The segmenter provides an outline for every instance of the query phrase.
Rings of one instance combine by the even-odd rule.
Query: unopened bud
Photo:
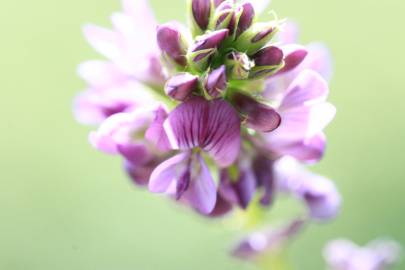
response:
[[[274,109],[267,105],[259,102],[255,99],[247,95],[238,92],[233,95],[232,98],[233,103],[236,107],[246,118],[246,126],[255,130],[262,132],[270,132],[278,128],[281,123],[281,117]]]
[[[250,78],[262,78],[273,74],[281,68],[283,64],[283,51],[277,47],[273,46],[269,46],[257,52],[253,57],[255,62],[255,66],[250,74]]]
[[[239,9],[241,13],[238,22],[237,30],[236,35],[239,36],[245,31],[249,28],[250,28],[253,22],[255,15],[255,11],[253,5],[249,2],[245,2],[247,3],[243,3],[240,7],[237,8]]]
[[[278,29],[277,25],[273,22],[268,23],[257,23],[253,24],[251,28],[240,35],[236,42],[236,48],[240,51],[245,51],[249,55],[256,53],[260,49],[266,45],[274,36],[277,33]]]
[[[165,90],[166,94],[174,99],[182,101],[183,100],[190,96],[193,91],[197,88],[198,84],[198,77],[190,74],[188,73],[182,73],[175,76],[168,80],[165,86]]]
[[[192,12],[192,16],[193,20],[198,28],[198,31],[194,31],[199,34],[203,32],[207,29],[210,20],[211,10],[211,0],[192,0],[191,6]]]
[[[183,38],[181,33],[178,28],[173,24],[168,23],[163,25],[158,26],[157,31],[157,42],[159,47],[163,53],[164,57],[168,60],[172,61],[176,64],[182,66],[186,66],[187,62],[186,55],[187,47],[186,43]]]
[[[217,97],[227,88],[227,84],[226,69],[224,65],[217,69],[213,70],[207,77],[204,85],[207,92],[211,97]]]
[[[293,44],[289,45],[283,46],[283,52],[285,56],[284,60],[285,64],[284,67],[277,73],[282,73],[290,71],[302,63],[302,62],[306,57],[308,53],[307,49],[305,47],[298,45]]]

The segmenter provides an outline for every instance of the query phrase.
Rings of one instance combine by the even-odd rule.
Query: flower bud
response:
[[[277,25],[273,22],[268,23],[256,23],[252,25],[251,29],[241,34],[237,40],[235,45],[238,51],[245,51],[249,55],[256,53],[259,49],[266,45],[274,36],[277,33],[278,29]]]
[[[205,35],[198,38],[198,40],[194,45],[190,51],[194,52],[207,49],[213,49],[219,47],[224,40],[228,35],[229,31],[228,29],[224,29],[216,31],[215,31]]]
[[[187,62],[186,56],[187,46],[182,35],[177,27],[173,24],[168,23],[158,26],[157,31],[157,42],[159,47],[163,53],[164,57],[168,60],[172,61],[178,65],[182,66],[186,66]]]
[[[283,52],[285,56],[284,60],[285,64],[283,68],[278,73],[282,73],[290,71],[302,63],[302,62],[306,57],[308,53],[308,50],[304,47],[299,45],[291,44],[292,45],[287,45],[283,47]]]
[[[226,89],[227,85],[226,69],[224,65],[214,70],[207,77],[204,85],[207,92],[211,97],[217,97]]]
[[[255,66],[250,74],[250,78],[260,78],[268,76],[273,74],[279,70],[283,63],[283,51],[277,47],[273,46],[269,46],[257,52],[253,57],[255,62]]]
[[[230,78],[238,80],[243,80],[248,78],[250,70],[253,68],[254,64],[249,58],[246,54],[238,52],[231,52],[227,57],[225,61],[225,63],[227,67]]]
[[[201,72],[205,70],[208,66],[212,55],[217,51],[217,47],[219,47],[223,41],[228,35],[228,30],[226,29],[215,31],[210,33],[199,37],[197,41],[191,49],[188,55],[189,62],[190,66],[196,70]]]
[[[207,28],[209,23],[211,11],[211,0],[192,0],[191,6],[193,19],[196,25],[199,29],[195,32],[201,33],[204,32]]]
[[[190,74],[188,73],[182,73],[175,76],[168,80],[165,86],[165,93],[172,98],[180,101],[184,100],[197,88],[198,84],[198,77]]]
[[[215,48],[211,49],[207,49],[201,50],[194,52],[190,52],[188,55],[188,61],[191,68],[197,71],[202,72],[207,68],[213,55],[215,54],[216,50]]]
[[[227,0],[229,1],[222,2],[218,7],[216,10],[214,19],[213,20],[214,28],[218,30],[219,29],[228,29],[229,31],[229,35],[232,36],[235,30],[236,21],[234,9],[232,1]]]
[[[240,7],[237,8],[239,9],[241,13],[238,22],[237,30],[236,35],[239,36],[251,26],[253,22],[253,20],[255,16],[255,11],[253,5],[249,2],[245,2],[247,3],[243,3]]]
[[[233,103],[240,112],[242,114],[246,117],[246,126],[261,132],[270,132],[278,128],[281,123],[281,117],[274,109],[267,105],[257,101],[253,98],[247,95],[238,92],[233,95],[232,98]]]

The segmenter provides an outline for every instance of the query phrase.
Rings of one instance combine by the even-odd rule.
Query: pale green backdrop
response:
[[[89,129],[76,124],[71,113],[71,102],[74,95],[85,86],[76,76],[75,67],[82,60],[98,57],[81,37],[80,26],[87,21],[109,26],[108,15],[119,8],[119,0],[1,0],[0,9],[0,122],[0,270],[197,270],[218,269],[225,270],[252,269],[249,265],[231,259],[225,254],[234,236],[234,232],[223,230],[222,223],[206,221],[161,199],[133,187],[121,172],[119,160],[99,154],[89,146],[86,139]],[[349,237],[361,243],[381,235],[391,236],[405,244],[404,216],[405,196],[405,105],[404,58],[405,37],[404,0],[274,0],[273,7],[281,17],[293,18],[302,26],[302,41],[323,40],[330,46],[335,58],[335,75],[331,85],[331,99],[338,109],[337,118],[328,129],[329,146],[326,158],[315,170],[334,178],[344,197],[343,211],[337,221],[328,225],[313,225],[293,244],[293,254],[298,270],[313,270],[324,269],[320,250],[328,239],[341,236]],[[160,22],[178,18],[184,21],[184,0],[152,0]]]

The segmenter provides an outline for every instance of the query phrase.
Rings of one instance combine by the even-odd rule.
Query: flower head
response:
[[[87,90],[75,100],[75,114],[81,122],[98,125],[98,129],[90,135],[91,144],[97,149],[108,154],[119,155],[123,158],[125,170],[136,183],[147,186],[152,193],[164,193],[174,200],[191,207],[205,216],[220,216],[236,208],[245,209],[258,202],[264,207],[270,206],[278,193],[285,192],[301,199],[308,207],[310,216],[315,219],[329,219],[335,215],[340,201],[336,190],[330,181],[302,170],[294,171],[283,171],[284,157],[288,155],[302,162],[316,162],[322,157],[326,144],[323,130],[335,115],[334,107],[327,102],[328,86],[317,65],[310,48],[287,42],[295,39],[283,32],[285,27],[283,20],[259,21],[258,17],[269,1],[190,0],[188,9],[190,21],[188,28],[177,22],[157,24],[146,0],[123,0],[124,11],[112,15],[113,31],[89,24],[84,29],[87,40],[97,51],[105,56],[108,60],[86,62],[79,67],[79,73],[89,85]],[[282,184],[291,181],[298,185],[299,189]]]

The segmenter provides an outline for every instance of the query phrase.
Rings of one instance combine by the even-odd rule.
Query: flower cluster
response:
[[[324,154],[326,140],[323,131],[335,115],[335,107],[327,102],[330,65],[328,52],[321,44],[297,45],[296,25],[275,19],[259,23],[258,18],[267,1],[193,0],[189,2],[189,29],[176,22],[158,25],[146,0],[123,0],[123,12],[112,15],[113,31],[90,24],[84,27],[85,36],[91,45],[109,60],[85,62],[79,66],[79,74],[89,85],[88,89],[76,98],[74,112],[81,123],[99,125],[98,129],[90,134],[90,143],[104,153],[122,156],[128,174],[136,184],[148,187],[151,192],[166,194],[174,200],[191,207],[205,216],[222,216],[235,208],[246,209],[251,203],[257,203],[269,208],[278,193],[289,194],[303,202],[307,207],[309,217],[318,220],[326,220],[334,217],[339,209],[340,197],[332,181],[307,171],[305,165],[318,162]]]

